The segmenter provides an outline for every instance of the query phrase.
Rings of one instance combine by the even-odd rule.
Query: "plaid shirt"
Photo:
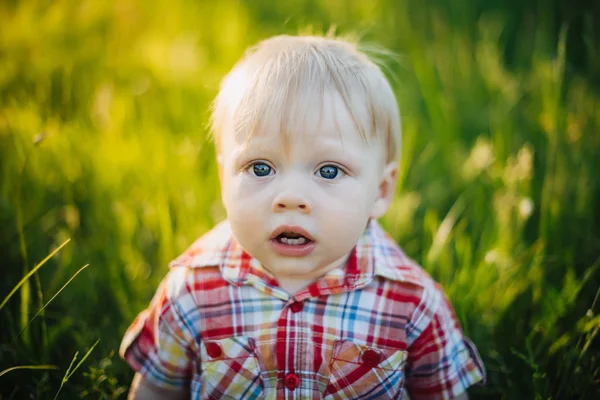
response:
[[[137,371],[153,384],[167,388],[190,387],[191,398],[268,399],[376,399],[400,398],[447,399],[462,393],[470,386],[485,378],[484,368],[475,348],[462,334],[452,308],[440,287],[417,265],[407,257],[375,221],[371,222],[351,253],[345,266],[333,270],[294,296],[284,291],[273,277],[233,239],[228,223],[224,222],[199,239],[183,254],[170,264],[171,269],[160,285],[149,307],[137,317],[126,333],[119,354]]]

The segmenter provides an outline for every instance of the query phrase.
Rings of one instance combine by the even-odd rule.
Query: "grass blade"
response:
[[[75,367],[68,375],[66,379],[68,380],[73,374],[81,365],[87,358],[98,344],[100,340],[99,338],[94,344],[83,357],[81,360]]]
[[[17,366],[6,369],[0,372],[0,377],[4,375],[9,372],[16,370],[28,369],[29,370],[59,370],[58,366],[52,365],[23,365],[21,366]]]
[[[90,265],[88,264],[87,264],[81,268],[62,286],[53,297],[49,299],[47,303],[43,305],[43,306],[33,317],[26,325],[15,337],[12,341],[11,344],[13,344],[16,339],[23,333],[36,317],[41,314],[50,303],[55,299],[76,276],[86,268]]]
[[[5,298],[0,305],[0,311],[8,301],[21,286],[42,266],[63,247],[71,240],[68,239],[64,242],[39,263],[26,275],[20,281]]]
[[[467,196],[470,193],[464,192],[455,202],[442,221],[437,230],[433,238],[431,246],[426,257],[428,264],[433,264],[439,256],[447,242],[461,214],[463,213],[467,206]]]
[[[101,339],[98,339],[94,344],[88,351],[77,365],[72,369],[73,365],[77,358],[78,352],[76,352],[61,382],[59,389],[55,395],[54,400],[57,399],[64,385],[74,373],[88,357],[97,345]]]
[[[54,398],[54,400],[56,400],[62,389],[64,385],[67,381],[68,379],[68,375],[73,365],[77,358],[78,354],[78,352],[76,352],[66,372],[61,381],[60,387],[59,388]]]

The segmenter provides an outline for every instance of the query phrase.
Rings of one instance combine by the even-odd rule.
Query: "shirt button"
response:
[[[381,357],[380,353],[375,350],[371,349],[367,349],[369,350],[364,351],[362,356],[362,360],[365,365],[372,367],[374,367],[378,365],[381,359]]]
[[[290,305],[291,312],[295,313],[299,312],[303,310],[303,303],[301,302],[295,302]]]
[[[217,358],[221,356],[222,355],[222,351],[221,347],[218,343],[214,342],[210,342],[205,344],[206,349],[209,356],[213,358]]]
[[[290,373],[285,376],[284,381],[285,386],[291,391],[293,391],[299,385],[300,381],[299,377],[296,374]]]

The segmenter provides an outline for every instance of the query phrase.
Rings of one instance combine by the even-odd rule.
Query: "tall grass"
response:
[[[520,26],[508,9],[482,11],[481,2],[361,1],[168,1],[61,1],[0,2],[0,244],[2,248],[2,299],[46,256],[68,238],[73,240],[52,258],[0,309],[0,397],[5,398],[121,397],[133,374],[115,355],[125,328],[149,300],[169,261],[223,217],[213,149],[207,139],[208,107],[222,77],[249,45],[272,34],[327,30],[335,23],[340,33],[355,32],[366,42],[380,43],[398,55],[384,60],[398,94],[403,121],[402,168],[397,196],[383,223],[406,251],[443,285],[467,334],[476,342],[488,369],[489,385],[471,392],[475,398],[599,398],[600,355],[597,335],[600,324],[598,297],[600,258],[600,136],[600,97],[590,83],[598,61],[591,56],[575,67],[569,60],[570,25],[554,26],[555,16],[539,7]],[[73,370],[73,353],[86,350],[87,359]],[[56,366],[59,370],[9,369],[21,366]],[[65,286],[81,265],[90,265]]]

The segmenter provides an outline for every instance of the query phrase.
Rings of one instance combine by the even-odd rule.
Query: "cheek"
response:
[[[340,257],[350,251],[356,244],[356,242],[363,232],[367,225],[368,217],[365,212],[360,212],[355,208],[346,208],[346,209],[328,213],[324,213],[319,224],[321,230],[320,232],[323,238],[328,238],[323,243],[336,258]]]
[[[223,193],[223,201],[229,216],[238,216],[242,214],[249,214],[244,217],[251,219],[253,215],[258,213],[264,207],[265,201],[265,193],[255,182],[251,182],[247,179],[237,176],[227,178],[224,182]]]
[[[357,232],[361,232],[366,225],[374,197],[371,193],[371,189],[366,187],[362,182],[354,182],[347,185],[341,185],[337,187],[330,187],[326,190],[321,192],[322,196],[316,200],[323,204],[320,208],[319,218],[322,222],[324,228],[341,237],[354,236]]]
[[[316,188],[315,193],[321,193],[322,195],[319,202],[322,204],[327,213],[342,214],[345,216],[350,216],[363,213],[368,208],[370,203],[374,197],[372,193],[372,188],[365,182],[357,180],[352,180],[339,185],[333,185]]]
[[[235,237],[246,251],[252,252],[260,247],[263,236],[260,229],[266,220],[267,215],[259,205],[262,202],[257,198],[258,194],[250,187],[239,178],[230,178],[226,185],[227,189],[224,193],[224,203],[228,219]]]
[[[240,191],[239,184],[238,180],[234,177],[226,176],[222,181],[222,192],[223,202],[228,214],[228,215],[235,214],[236,210],[244,203],[240,201]]]

